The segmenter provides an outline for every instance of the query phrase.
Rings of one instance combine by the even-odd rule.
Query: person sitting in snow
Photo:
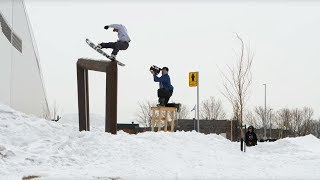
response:
[[[257,145],[257,137],[254,131],[254,127],[253,126],[249,126],[248,129],[248,130],[245,135],[245,140],[246,146],[253,146]]]

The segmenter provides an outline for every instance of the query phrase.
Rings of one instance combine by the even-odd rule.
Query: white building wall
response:
[[[7,39],[2,32],[1,23],[0,25],[0,102],[2,102],[9,105],[10,103],[10,88],[11,68],[11,45],[9,41]],[[0,12],[6,19],[7,23],[11,26],[12,22],[12,2],[10,1],[1,1],[0,4]]]
[[[49,113],[48,105],[46,97],[45,89],[43,84],[39,61],[36,49],[34,45],[31,28],[30,27],[23,0],[10,0],[11,4],[9,8],[9,3],[3,4],[7,6],[4,15],[6,19],[10,8],[13,15],[8,18],[12,21],[10,25],[13,31],[22,41],[22,52],[13,46],[13,41],[11,44],[1,31],[0,36],[0,46],[5,48],[5,55],[0,54],[1,60],[1,67],[3,66],[6,72],[0,72],[5,77],[0,79],[1,83],[4,82],[6,87],[2,90],[0,92],[5,94],[0,96],[0,101],[5,103],[17,110],[24,112],[28,114],[32,114],[43,117],[44,116],[48,117]],[[2,2],[0,2],[1,12],[2,14]]]

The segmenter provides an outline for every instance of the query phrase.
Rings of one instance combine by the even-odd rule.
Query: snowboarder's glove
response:
[[[103,28],[107,30],[109,27],[110,26],[106,26]]]

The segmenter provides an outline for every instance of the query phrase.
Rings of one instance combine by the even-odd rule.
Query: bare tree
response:
[[[243,114],[248,97],[249,93],[249,89],[252,81],[251,66],[252,68],[253,55],[251,52],[249,47],[245,47],[244,41],[242,39],[237,33],[236,36],[239,41],[240,41],[241,45],[240,51],[239,58],[235,66],[233,67],[228,66],[228,74],[222,72],[223,80],[224,91],[222,93],[229,101],[232,105],[234,111],[237,110],[234,114],[239,122],[239,126],[243,124]],[[243,132],[241,130],[241,136],[243,136]]]
[[[177,113],[177,119],[187,119],[189,117],[190,111],[187,107],[187,106],[182,104],[180,108],[180,112]]]
[[[245,114],[244,119],[244,123],[246,123],[246,124],[254,126],[256,128],[260,128],[260,125],[258,120],[257,119],[256,115],[253,113],[251,112],[253,111],[246,111]]]
[[[320,138],[320,119],[316,120],[312,120],[312,134],[319,138]]]
[[[234,120],[238,120],[236,121],[240,120],[238,118],[240,115],[239,111],[240,112],[239,104],[235,102],[232,104],[233,115],[232,119]]]
[[[278,111],[277,110],[277,115],[275,119],[277,119],[276,123],[278,124],[276,125],[282,129],[288,130],[292,132],[294,136],[301,136],[309,134],[317,134],[317,127],[312,118],[314,113],[313,109],[308,107],[305,107],[301,109],[295,108],[291,110],[287,108],[284,108]]]
[[[292,117],[292,119],[290,123],[291,130],[294,132],[295,136],[299,136],[301,135],[301,131],[303,122],[303,116],[302,111],[297,108],[296,108],[291,111]]]
[[[262,106],[258,106],[254,108],[254,115],[257,120],[257,123],[261,129],[261,127],[266,127],[266,124],[264,116],[265,116],[265,111],[263,107]]]
[[[281,128],[281,129],[288,130],[290,129],[290,123],[292,116],[291,112],[288,108],[284,108],[279,110],[278,110],[276,114],[278,115],[276,115],[277,119],[276,117],[276,122],[277,126]]]
[[[200,118],[205,119],[213,119],[217,120],[221,119],[225,119],[226,115],[225,111],[224,111],[222,103],[220,99],[217,99],[217,100],[213,97],[211,96],[210,98],[201,102],[200,109]]]
[[[267,128],[265,129],[271,128],[270,125],[274,124],[274,125],[278,123],[275,123],[275,119],[276,119],[274,114],[272,114],[272,108],[268,107],[267,108],[267,113],[266,111],[267,118],[264,118],[265,114],[265,110],[264,107],[260,106],[258,106],[254,108],[254,117],[256,118],[258,127],[263,128]]]
[[[291,111],[292,117],[290,124],[290,130],[295,133],[293,134],[296,136],[301,136],[313,133],[315,134],[315,132],[312,132],[312,125],[313,127],[312,121],[313,121],[312,117],[314,113],[313,109],[308,107],[305,107],[301,109],[296,108]]]
[[[302,130],[301,134],[303,135],[314,134],[315,136],[316,132],[313,128],[313,127],[315,124],[313,123],[313,119],[312,119],[314,112],[312,108],[308,107],[304,107],[302,111],[303,121]]]
[[[150,127],[151,125],[151,107],[157,106],[155,102],[147,101],[146,101],[142,103],[140,101],[138,104],[138,110],[136,114],[136,116],[138,120],[138,122],[146,126],[146,127]]]

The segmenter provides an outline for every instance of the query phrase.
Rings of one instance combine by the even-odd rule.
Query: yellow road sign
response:
[[[193,87],[198,86],[198,72],[189,72],[189,87]]]

